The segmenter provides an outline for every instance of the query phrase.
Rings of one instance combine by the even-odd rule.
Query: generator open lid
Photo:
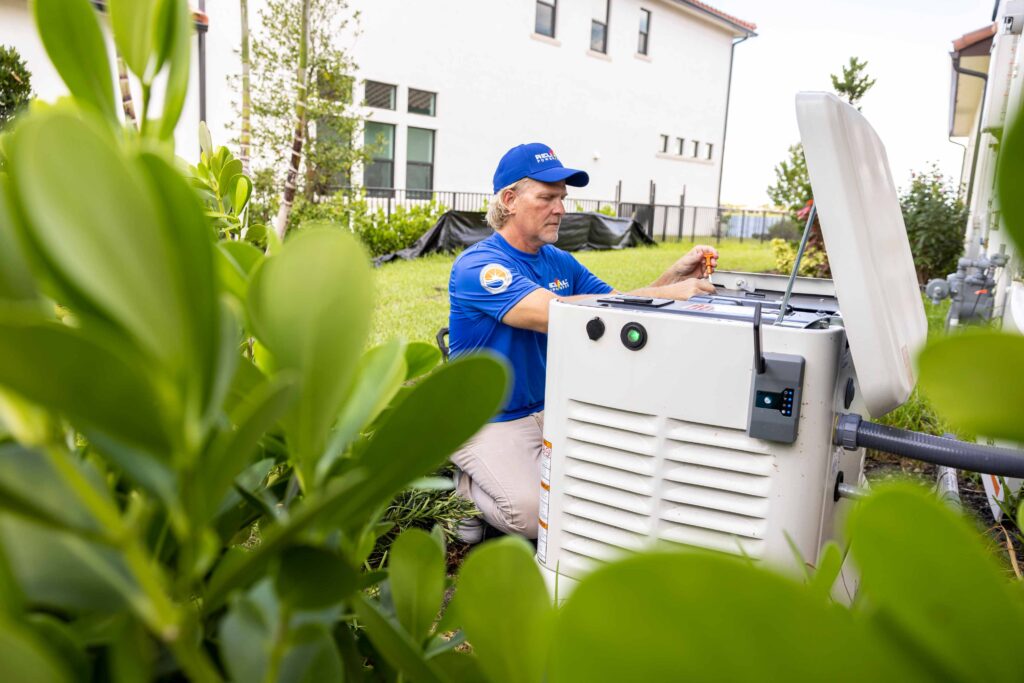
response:
[[[913,359],[926,340],[927,324],[906,231],[884,146],[867,120],[854,108],[830,93],[806,92],[796,96],[796,113],[809,175],[839,304],[856,370],[861,394],[871,415],[878,418],[904,403],[916,384]]]

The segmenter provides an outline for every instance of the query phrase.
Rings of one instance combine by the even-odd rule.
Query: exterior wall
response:
[[[16,48],[25,62],[30,73],[33,91],[36,96],[45,101],[52,101],[67,94],[67,88],[50,62],[37,31],[27,0],[0,0],[0,43]],[[199,118],[198,95],[198,50],[194,47],[191,68],[192,73],[189,91],[175,135],[176,149],[177,154],[191,163],[198,161],[198,128]],[[120,99],[117,83],[116,66],[113,62],[114,48],[107,19],[103,16],[101,20],[107,39],[108,53],[111,57],[111,69],[112,95]],[[150,111],[158,111],[162,103],[155,98]],[[133,83],[133,96],[138,99],[141,91],[137,84]],[[136,112],[141,115],[141,105],[136,98]],[[161,87],[155,87],[153,91],[160,91]],[[193,45],[197,40],[193,37]]]
[[[570,198],[613,199],[618,180],[622,180],[622,200],[647,201],[650,180],[656,181],[658,202],[676,204],[685,187],[687,205],[714,206],[717,196],[732,35],[728,30],[684,9],[672,1],[611,0],[607,55],[589,51],[592,3],[563,0],[558,3],[555,40],[534,34],[535,0],[504,0],[500,2],[357,0],[351,4],[361,13],[360,34],[352,47],[360,78],[398,85],[397,110],[365,109],[370,120],[396,124],[395,185],[404,188],[407,127],[435,129],[434,190],[490,191],[494,168],[501,155],[516,143],[538,141],[551,145],[565,165],[586,170],[592,179],[588,188],[570,188]],[[436,117],[406,113],[409,87],[437,92]],[[648,58],[637,54],[640,8],[652,11]],[[700,141],[698,160],[673,155],[677,137]],[[669,154],[659,154],[661,134],[669,136]],[[713,145],[712,160],[706,160],[707,142]]]

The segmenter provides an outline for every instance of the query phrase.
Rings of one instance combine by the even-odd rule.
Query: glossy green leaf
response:
[[[389,568],[391,594],[398,621],[416,643],[422,643],[429,633],[440,609],[444,591],[446,567],[443,545],[439,544],[436,538],[424,531],[413,528],[401,533],[391,546]]]
[[[433,369],[441,362],[441,352],[435,345],[422,342],[410,342],[405,349],[405,359],[407,368],[406,381],[422,376]]]
[[[921,390],[934,404],[937,411],[961,428],[988,437],[1013,441],[1024,444],[1024,421],[1021,417],[1024,402],[1024,355],[1024,336],[984,332],[966,332],[956,336],[937,339],[929,343],[918,357]],[[988,401],[965,400],[972,396],[993,396],[999,399]]]
[[[236,477],[252,462],[261,438],[285,412],[294,398],[294,382],[288,381],[287,376],[283,376],[258,388],[238,409],[239,421],[236,430],[222,432],[208,450],[203,466],[203,476],[198,485],[202,490],[202,507],[207,515],[214,513]]]
[[[157,209],[170,263],[167,286],[174,287],[172,303],[180,309],[185,362],[183,370],[190,371],[195,383],[185,389],[189,398],[195,390],[198,395],[193,411],[209,420],[211,411],[216,412],[227,388],[227,380],[233,368],[223,366],[237,358],[236,347],[242,338],[234,321],[223,317],[214,260],[213,235],[204,217],[200,203],[181,175],[159,156],[147,152],[139,156],[138,162],[157,202]]]
[[[155,454],[168,455],[171,441],[163,427],[161,403],[141,360],[117,340],[24,315],[0,309],[0,384],[38,404],[66,416],[74,424],[101,432]]]
[[[45,640],[28,627],[0,616],[0,659],[3,663],[3,679],[12,683],[56,683],[64,681],[69,683],[75,679],[67,666],[47,644]]]
[[[1019,676],[1019,663],[1005,653],[1016,651],[1024,628],[1024,601],[970,523],[925,490],[904,485],[876,491],[850,514],[848,529],[853,557],[861,571],[860,597],[867,612],[890,637],[913,645],[909,649],[949,680],[1009,680]]]
[[[137,75],[144,78],[149,78],[148,68],[152,58],[154,17],[157,8],[155,0],[109,0],[108,9],[115,45],[129,68]]]
[[[8,195],[10,191],[8,177],[0,172],[0,300],[34,300],[37,296],[37,289],[26,256],[14,227],[16,216],[14,207]]]
[[[10,443],[0,445],[0,508],[54,529],[73,531],[86,536],[102,537],[106,535],[102,527],[79,501],[77,495],[42,453]],[[101,481],[93,481],[96,496],[108,497]],[[78,464],[73,461],[72,465],[79,469]]]
[[[270,593],[267,582],[253,590],[250,594],[239,598],[233,602],[226,616],[221,620],[219,629],[220,651],[231,680],[236,681],[263,681],[268,663],[267,659],[273,647],[273,632],[277,622],[277,612],[276,603],[270,603],[271,598],[263,595]]]
[[[840,574],[845,557],[839,546],[833,541],[829,541],[822,549],[818,563],[810,582],[810,589],[825,599],[829,599],[834,584]]]
[[[163,229],[165,218],[160,212],[160,204],[140,170],[120,155],[112,137],[85,118],[54,109],[25,119],[11,141],[12,162],[19,170],[12,178],[32,244],[62,286],[61,302],[96,311],[129,332],[150,353],[172,367],[188,366],[182,353],[191,348],[188,335],[194,327],[185,323],[191,313],[180,296],[185,283],[178,280],[175,268],[180,265],[170,233]],[[195,284],[203,294],[210,290],[202,279]],[[181,207],[181,218],[189,218],[189,205]],[[183,236],[191,247],[190,229]],[[198,274],[202,253],[196,255]],[[75,187],[74,195],[68,195],[67,187]],[[181,196],[172,186],[172,197]]]
[[[870,638],[848,610],[825,602],[802,585],[741,559],[710,553],[662,553],[641,554],[601,568],[582,581],[561,609],[551,652],[551,682],[565,681],[760,680],[812,681],[930,680],[908,669],[896,650]]]
[[[144,600],[116,551],[6,515],[0,515],[0,543],[5,548],[10,568],[30,604],[71,612],[85,611],[100,614],[112,614],[125,609],[127,596],[140,603]]]
[[[470,554],[460,572],[454,600],[449,609],[454,608],[484,672],[493,683],[527,683],[544,680],[551,644],[555,613],[553,605],[533,556],[533,549],[524,539],[510,536],[484,544]],[[639,677],[619,680],[656,680]],[[584,676],[575,680],[594,680]]]
[[[434,664],[425,658],[417,643],[392,619],[386,616],[377,602],[358,595],[353,602],[353,606],[372,643],[389,664],[402,673],[408,680],[420,683],[441,683],[446,680]]]
[[[999,164],[997,180],[997,189],[1004,222],[1016,245],[1019,253],[1024,253],[1024,189],[1024,126],[1024,115],[1018,110],[1003,140],[999,152]]]
[[[366,523],[370,511],[389,500],[409,482],[434,471],[447,461],[447,457],[479,430],[497,411],[504,399],[508,374],[504,364],[488,353],[460,358],[427,377],[413,388],[408,395],[382,419],[364,451],[357,456],[355,464],[369,470],[369,482],[359,490],[369,504],[354,509],[359,513],[338,520],[345,529],[354,530]],[[429,433],[432,438],[422,438]]]
[[[281,683],[318,683],[322,681],[343,681],[343,664],[330,631],[321,623],[307,623],[297,626],[291,633],[289,639],[289,647],[281,664],[280,673],[277,680]]]
[[[248,309],[255,334],[272,354],[277,369],[295,371],[299,378],[301,394],[286,420],[289,442],[304,486],[307,490],[313,483],[316,464],[324,452],[329,432],[349,391],[367,333],[372,309],[371,281],[368,260],[353,236],[336,229],[308,229],[298,234],[285,245],[280,254],[266,259],[252,277],[249,288]]]
[[[446,678],[451,681],[461,683],[488,683],[488,679],[485,675],[476,656],[471,654],[455,652],[445,652],[430,659],[433,666]]]
[[[104,116],[111,123],[117,122],[112,68],[106,45],[95,11],[88,0],[32,0],[37,30],[51,62],[74,97],[87,106],[91,107]]]
[[[226,197],[233,190],[232,180],[236,177],[242,175],[242,165],[240,160],[233,159],[224,165],[219,174],[218,181],[218,185],[222,197]]]
[[[404,355],[404,344],[399,340],[391,340],[364,353],[360,361],[354,386],[332,433],[325,455],[318,464],[318,477],[323,478],[337,459],[364,427],[373,421],[387,405],[401,386],[406,374]]]
[[[158,33],[163,31],[168,37],[168,61],[169,67],[164,98],[164,103],[158,136],[166,141],[172,139],[187,96],[192,46],[192,22],[187,0],[163,0],[169,4],[167,12],[155,29]]]
[[[217,244],[217,271],[222,286],[242,302],[246,301],[250,274],[263,258],[263,253],[251,244],[246,242],[230,241],[222,241]]]
[[[349,566],[341,555],[326,549],[304,545],[287,548],[282,554],[276,584],[277,593],[283,603],[295,609],[320,609],[336,604],[353,593],[358,587],[358,575],[356,570]]]
[[[253,188],[252,181],[245,175],[239,174],[232,179],[231,183],[233,194],[231,201],[233,209],[236,215],[241,213],[248,203],[252,194]]]

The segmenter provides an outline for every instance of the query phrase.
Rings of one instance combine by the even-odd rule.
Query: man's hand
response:
[[[713,247],[705,245],[697,245],[675,262],[669,270],[679,279],[694,278],[704,278],[706,265],[705,254],[711,254],[711,261],[712,271],[717,268],[718,252]]]
[[[707,294],[714,294],[716,290],[708,279],[689,278],[679,282],[658,288],[661,292],[659,297],[681,300],[686,300],[696,295]]]

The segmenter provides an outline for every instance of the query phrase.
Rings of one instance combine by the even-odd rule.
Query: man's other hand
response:
[[[697,245],[674,263],[671,269],[679,279],[704,277],[706,265],[705,254],[711,254],[711,261],[712,271],[717,268],[718,254],[716,249],[707,245]]]
[[[709,294],[713,294],[717,291],[708,279],[689,278],[679,282],[657,288],[659,292],[657,296],[664,298],[682,300],[686,300],[696,295]]]

